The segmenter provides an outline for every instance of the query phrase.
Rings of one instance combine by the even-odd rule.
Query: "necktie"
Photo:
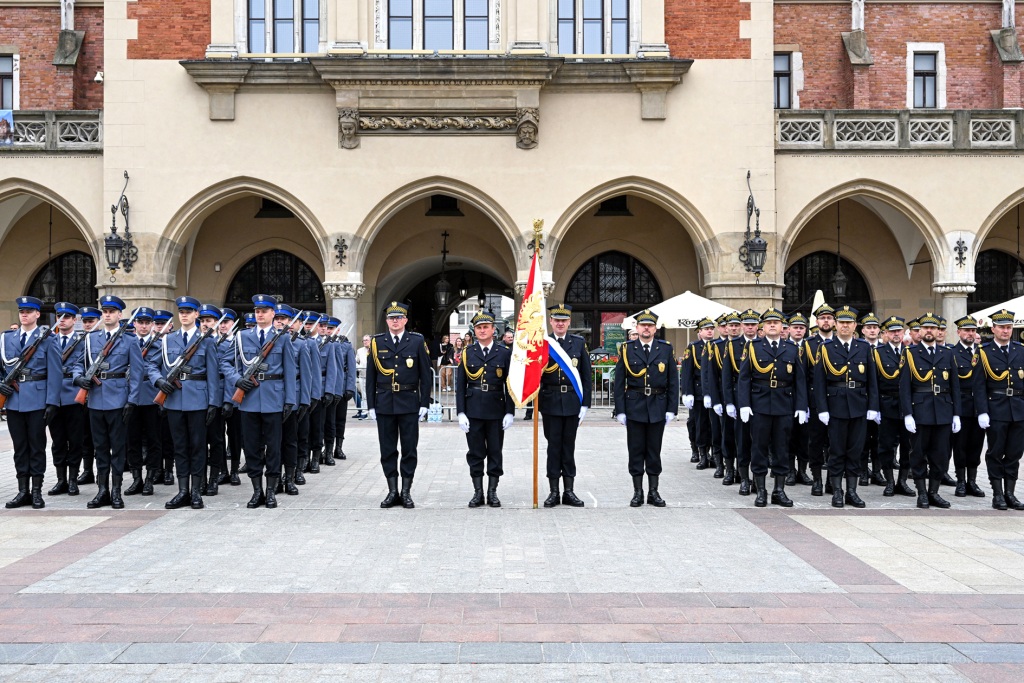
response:
[[[24,350],[27,335],[24,331],[22,331],[21,336],[21,345]]]
[[[66,349],[67,338],[65,335],[61,335],[61,347],[62,351]]]
[[[844,347],[847,354],[849,353],[850,347],[849,343],[844,343]]]
[[[648,344],[644,344],[644,351],[646,355],[649,355],[650,350],[650,346]]]
[[[777,351],[777,343],[776,341],[772,341],[771,343],[773,356]]]
[[[399,335],[398,337],[397,335],[393,337],[393,341],[396,346],[398,345],[399,341]]]
[[[557,339],[560,345],[564,348],[566,345],[566,338],[562,337]]]
[[[932,347],[926,347],[928,348],[929,356],[930,358],[934,356],[934,348]]]
[[[261,329],[259,334],[260,340],[260,346],[262,347],[265,343],[265,331]]]
[[[489,349],[489,347],[482,347],[482,350],[485,360],[488,355]]]
[[[107,331],[106,334],[106,341],[109,342],[111,338],[111,332]]]

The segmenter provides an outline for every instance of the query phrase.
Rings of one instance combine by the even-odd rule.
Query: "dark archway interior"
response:
[[[322,313],[327,311],[324,291],[320,279],[312,268],[301,259],[285,251],[272,250],[258,255],[242,266],[234,276],[228,289],[225,305],[241,313],[253,311],[252,296],[262,294],[275,296],[280,301],[293,307]]]
[[[444,311],[437,311],[435,300],[435,286],[440,278],[440,273],[430,276],[412,287],[401,300],[410,305],[408,329],[421,333],[429,339],[448,333],[449,316],[463,301],[475,299],[479,292],[482,284],[485,294],[497,294],[512,297],[511,287],[490,275],[473,271],[461,270],[446,270],[445,275],[451,287],[451,293],[448,305]],[[458,290],[463,278],[468,286],[467,298],[461,297]],[[381,313],[380,330],[387,329],[382,314]],[[388,302],[383,302],[382,310],[386,310]]]
[[[783,291],[784,311],[788,316],[798,312],[810,316],[813,303],[813,297],[818,290],[822,291],[827,302],[834,306],[847,305],[858,310],[859,314],[865,315],[873,309],[871,294],[865,279],[853,264],[831,252],[820,251],[809,254],[787,268],[785,275],[785,286]],[[842,270],[847,279],[846,294],[841,302],[834,296],[832,282],[837,269],[837,259],[840,259]]]

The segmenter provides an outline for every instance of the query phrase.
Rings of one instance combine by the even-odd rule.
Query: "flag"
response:
[[[537,251],[535,251],[527,284],[516,325],[507,385],[511,395],[517,406],[521,407],[534,398],[539,390],[541,376],[548,359],[548,347],[546,339],[546,308]]]

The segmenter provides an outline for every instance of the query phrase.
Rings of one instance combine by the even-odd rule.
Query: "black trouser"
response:
[[[85,406],[75,403],[59,407],[57,414],[49,427],[51,441],[51,451],[54,467],[69,466],[74,473],[79,470],[86,446],[81,437],[87,423],[87,414]]]
[[[206,466],[223,473],[227,469],[226,448],[225,421],[219,407],[215,416],[206,429],[206,437],[205,441],[207,447]]]
[[[990,479],[995,479],[1016,481],[1018,477],[1019,462],[1024,450],[1024,422],[1018,421],[1009,422],[1005,421],[992,420],[990,426],[986,432],[988,440],[988,448],[985,455],[986,465]]]
[[[323,448],[324,440],[324,430],[326,411],[322,399],[309,414],[309,432],[308,447],[310,451],[315,450],[319,451]]]
[[[724,455],[727,460],[731,461],[737,459],[737,430],[736,426],[740,421],[725,415],[719,418],[722,429],[722,446]]]
[[[872,421],[867,421],[864,444],[861,455],[861,472],[866,473],[869,471],[869,460],[873,464],[875,472],[881,468],[878,462],[878,443],[879,425]]]
[[[686,421],[686,425],[689,442],[692,452],[696,453],[698,448],[697,444],[696,409],[694,408],[688,412],[688,416]]]
[[[579,421],[578,416],[558,416],[541,413],[545,438],[547,442],[547,477],[551,479],[565,476],[576,477],[575,444]]]
[[[866,430],[867,422],[865,417],[851,418],[839,418],[832,416],[827,427],[829,456],[828,461],[828,472],[830,477],[855,476],[860,476],[860,462],[866,436]]]
[[[380,450],[380,460],[385,478],[397,477],[400,469],[402,478],[412,478],[417,467],[418,425],[418,412],[416,413],[390,414],[377,413],[377,427]],[[401,457],[400,464],[398,449],[399,438],[401,438]]]
[[[302,457],[307,456],[309,452],[310,437],[310,423],[311,425],[310,411],[307,410],[300,421],[298,418],[296,424],[297,436],[297,456]],[[285,462],[286,466],[289,463]]]
[[[914,479],[927,479],[930,467],[934,477],[938,478],[948,470],[949,458],[949,446],[952,424],[938,425],[924,425],[917,423],[913,441],[913,447],[911,455],[911,463]]]
[[[878,431],[877,461],[876,468],[891,469],[897,469],[896,454],[897,446],[900,451],[900,467],[906,467],[909,463],[911,436],[906,430],[904,420],[897,418],[889,418],[882,416]]]
[[[282,423],[280,448],[281,458],[281,464],[286,467],[296,467],[298,459],[298,423],[296,413],[293,411]]]
[[[471,477],[482,477],[485,472],[485,459],[486,461],[486,475],[499,477],[503,475],[502,432],[501,419],[487,419],[469,418],[470,429],[467,435],[468,452],[466,457],[470,470]]]
[[[7,419],[14,449],[14,459],[17,477],[44,476],[46,468],[46,429],[44,419],[44,409],[23,412],[7,409]]]
[[[954,464],[957,470],[964,469],[978,468],[981,461],[981,455],[986,434],[979,426],[976,417],[970,416],[961,419],[961,430],[956,434],[951,434]]]
[[[807,458],[812,470],[816,471],[825,465],[830,431],[818,418],[817,414],[812,409],[807,426]]]
[[[241,410],[241,426],[243,446],[248,469],[247,473],[250,478],[258,478],[263,476],[265,470],[268,477],[278,477],[281,469],[281,438],[283,423],[283,412],[269,413],[247,412]]]
[[[226,421],[227,425],[227,450],[230,454],[232,461],[236,460],[240,460],[243,446],[241,432],[241,411],[236,406]]]
[[[709,413],[709,418],[711,437],[711,444],[712,452],[716,459],[722,457],[723,453],[723,426],[724,420],[712,409]]]
[[[741,475],[748,471],[751,460],[751,430],[750,423],[743,423],[741,419],[736,419],[734,422],[737,456],[737,466]]]
[[[806,463],[807,459],[807,435],[808,427],[807,423],[801,425],[795,420],[792,425],[789,442],[787,446],[791,465],[800,468],[800,462]]]
[[[176,477],[180,478],[192,475],[200,475],[204,472],[206,460],[206,444],[207,428],[205,424],[206,409],[187,411],[167,409],[167,415],[174,448]]]
[[[335,423],[336,427],[335,434],[335,438],[338,445],[335,450],[340,450],[340,444],[344,439],[346,426],[349,400],[343,400],[336,406],[336,418]]]
[[[704,408],[702,404],[698,406],[695,402],[694,408],[690,412],[695,417],[695,437],[696,445],[700,448],[709,448],[712,443],[710,414],[712,410]],[[695,401],[702,400],[702,397],[696,396]]]
[[[163,468],[163,451],[160,439],[160,430],[159,405],[139,405],[134,409],[127,425],[127,457],[129,469],[134,470],[142,469],[143,465],[150,471]],[[145,447],[145,461],[143,461],[143,443]]]
[[[754,412],[749,421],[751,440],[751,471],[754,476],[766,476],[770,467],[773,476],[785,477],[789,472],[788,458],[782,455],[788,453],[788,446],[794,421],[793,413],[780,416],[766,415]],[[775,455],[769,460],[769,449]]]
[[[84,413],[84,430],[81,439],[82,458],[88,465],[88,467],[91,471],[95,457],[95,448],[92,436],[91,427],[91,420],[87,406],[82,406]]]
[[[334,404],[324,409],[324,427],[323,434],[325,446],[328,442],[333,443],[336,435],[336,411],[340,404]]]
[[[162,416],[159,417],[162,448],[163,467],[167,471],[174,463],[174,452],[173,437],[171,433],[168,411],[165,409]]]
[[[662,420],[652,423],[635,421],[627,419],[626,427],[627,431],[628,467],[630,476],[642,476],[645,472],[649,475],[659,476],[662,472],[661,449],[666,422]]]
[[[102,478],[113,472],[115,476],[120,477],[123,473],[127,455],[127,426],[123,420],[121,408],[111,410],[89,409],[90,424],[96,460],[97,477]]]

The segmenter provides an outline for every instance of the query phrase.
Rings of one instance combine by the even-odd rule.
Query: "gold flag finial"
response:
[[[544,219],[534,219],[533,221],[534,241],[536,250],[539,250],[540,246],[540,242],[542,237],[542,232],[544,223]]]

